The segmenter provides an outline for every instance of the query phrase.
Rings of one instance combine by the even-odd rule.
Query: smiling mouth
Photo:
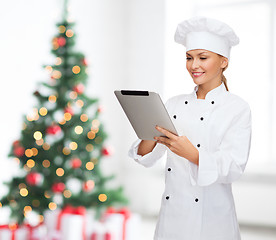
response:
[[[205,73],[203,72],[192,72],[192,75],[195,77],[199,77],[203,75]]]

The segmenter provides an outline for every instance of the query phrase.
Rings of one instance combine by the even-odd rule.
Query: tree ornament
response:
[[[89,65],[87,63],[87,62],[86,58],[83,58],[82,60],[82,64],[85,66]]]
[[[95,185],[95,184],[93,180],[89,180],[83,183],[83,189],[85,192],[89,192],[93,190]]]
[[[103,111],[103,106],[99,106],[97,110],[98,113],[102,113]]]
[[[64,109],[64,113],[68,113],[72,115],[73,117],[74,114],[73,109],[71,107],[67,107]]]
[[[84,85],[80,83],[81,84],[78,84],[73,87],[73,91],[77,92],[78,94],[82,94],[84,91]]]
[[[18,145],[14,147],[13,152],[16,157],[22,157],[25,153],[25,148],[19,145]]]
[[[46,130],[46,134],[53,135],[55,135],[61,132],[61,129],[59,125],[51,125],[53,126],[49,126]]]
[[[57,42],[60,47],[62,47],[66,45],[66,39],[63,37],[59,37],[58,39],[57,37]]]
[[[52,186],[52,191],[55,193],[62,193],[65,189],[65,184],[62,182],[56,182],[58,183],[54,183]]]
[[[41,174],[36,172],[31,172],[27,174],[26,177],[26,181],[29,185],[33,186],[37,186],[42,183],[42,181],[43,179]]]
[[[106,156],[110,156],[112,152],[112,149],[107,147],[103,147],[105,148],[102,148],[102,155]]]
[[[74,158],[72,159],[71,160],[71,167],[75,169],[78,168],[80,168],[82,164],[82,161],[78,158]]]

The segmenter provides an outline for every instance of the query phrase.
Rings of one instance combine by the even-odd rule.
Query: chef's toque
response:
[[[176,42],[182,44],[186,47],[186,51],[198,49],[204,49],[216,53],[225,57],[229,59],[231,47],[236,45],[239,43],[239,39],[231,27],[224,23],[220,21],[214,19],[203,17],[195,17],[184,21],[178,24],[176,32],[174,38]]]

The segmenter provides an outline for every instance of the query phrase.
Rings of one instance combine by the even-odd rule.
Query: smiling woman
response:
[[[213,19],[202,17],[196,17],[180,23],[177,28],[175,35],[175,41],[186,46],[187,61],[185,65],[196,86],[192,94],[182,94],[171,98],[167,101],[166,106],[179,135],[178,136],[162,128],[155,128],[166,136],[164,137],[155,137],[155,141],[136,140],[130,149],[129,155],[139,163],[147,167],[153,166],[167,151],[166,176],[166,184],[154,240],[180,240],[184,239],[207,240],[221,239],[226,240],[240,240],[240,235],[232,192],[232,183],[238,179],[243,173],[248,159],[251,141],[251,112],[248,103],[241,98],[227,91],[223,78],[223,71],[227,67],[231,47],[238,43],[239,39],[231,28],[224,23]]]
[[[222,77],[224,69],[228,66],[228,60],[227,58],[207,50],[196,49],[192,50],[186,52],[186,67],[195,84],[201,86],[197,94],[199,99],[204,99],[206,94],[208,90],[219,86],[224,79],[227,79]],[[227,89],[226,81],[224,82],[226,89]]]

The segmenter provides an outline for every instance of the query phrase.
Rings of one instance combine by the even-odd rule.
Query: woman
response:
[[[141,164],[147,167],[151,166],[167,152],[166,175],[166,184],[155,234],[155,240],[239,240],[240,236],[232,193],[231,183],[239,178],[244,171],[248,159],[251,139],[251,114],[249,105],[241,98],[229,92],[223,72],[227,68],[230,55],[230,49],[240,41],[232,29],[226,24],[216,20],[202,17],[197,17],[185,21],[179,24],[175,36],[176,42],[185,45],[187,58],[186,67],[196,85],[194,91],[190,94],[184,94],[169,99],[166,105],[168,111],[173,120],[179,135],[179,137],[157,126],[157,130],[167,137],[155,137],[156,141],[137,140],[130,149],[129,155]]]

